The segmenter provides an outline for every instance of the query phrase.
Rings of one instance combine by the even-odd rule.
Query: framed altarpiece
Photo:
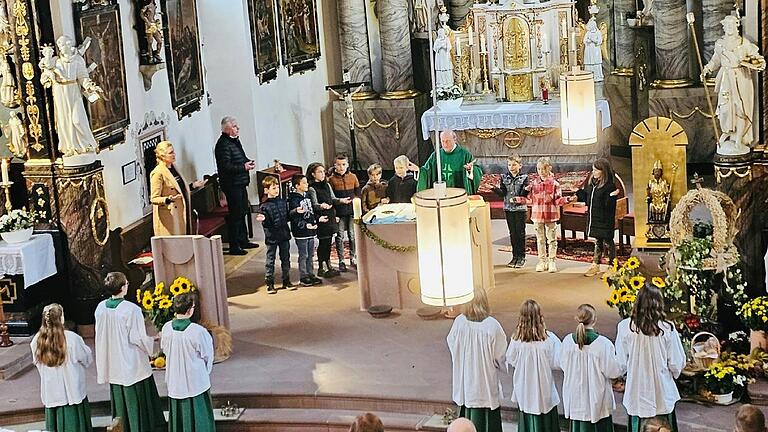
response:
[[[165,58],[168,70],[172,106],[180,119],[200,109],[204,90],[203,71],[202,66],[196,0],[164,0],[160,2],[164,27]]]
[[[129,115],[127,87],[119,5],[116,0],[88,0],[73,4],[77,44],[86,49],[83,55],[87,66],[91,67],[90,78],[104,90],[97,101],[85,104],[89,116],[91,128],[101,150],[124,141],[126,129],[130,122]]]
[[[314,69],[316,60],[320,57],[320,49],[317,16],[317,0],[277,0],[278,9],[278,25],[280,34],[281,52],[282,63],[288,68],[289,74],[300,73]]]
[[[251,38],[253,50],[253,56],[255,71],[260,83],[266,83],[276,78],[277,74],[277,69],[280,65],[279,56],[278,40],[275,9],[275,0],[248,0],[249,19],[251,32]]]

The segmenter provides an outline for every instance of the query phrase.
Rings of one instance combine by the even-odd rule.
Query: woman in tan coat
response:
[[[176,159],[175,151],[172,144],[167,141],[162,141],[157,145],[155,152],[157,159],[157,166],[151,171],[150,178],[151,202],[153,206],[153,218],[154,234],[157,236],[184,235],[188,233],[188,224],[187,199],[189,195],[189,191],[185,182],[173,165]]]

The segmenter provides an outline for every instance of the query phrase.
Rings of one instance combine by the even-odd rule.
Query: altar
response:
[[[355,224],[355,234],[361,310],[365,310],[374,305],[389,305],[397,309],[415,309],[423,306],[420,295],[415,215],[414,204],[407,204],[384,204],[365,214],[360,222]],[[480,196],[471,196],[469,200],[474,287],[489,290],[496,285],[493,270],[490,218],[490,206]]]
[[[523,159],[524,171],[535,167],[536,160],[540,157],[549,157],[557,171],[574,171],[591,169],[591,165],[597,158],[610,156],[610,144],[604,137],[604,130],[611,126],[611,113],[607,99],[596,100],[596,108],[598,116],[598,140],[596,144],[577,146],[566,146],[562,144],[560,129],[561,106],[559,100],[554,100],[545,105],[541,101],[474,105],[463,105],[450,111],[432,107],[421,116],[422,137],[426,140],[437,125],[439,130],[453,129],[457,134],[460,144],[466,147],[473,155],[486,173],[506,172],[506,158],[513,153],[519,154]]]

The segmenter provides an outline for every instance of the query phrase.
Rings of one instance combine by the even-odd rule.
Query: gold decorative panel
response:
[[[532,74],[528,73],[523,74],[506,76],[505,88],[506,92],[506,100],[512,102],[519,102],[530,101],[533,99]]]
[[[530,36],[530,26],[522,17],[512,17],[507,22],[503,30],[504,59],[503,64],[505,69],[525,69],[531,67]]]

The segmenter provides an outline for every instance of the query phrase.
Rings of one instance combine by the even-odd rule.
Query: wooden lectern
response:
[[[221,236],[216,235],[209,238],[201,235],[184,235],[182,236],[156,236],[151,239],[152,252],[154,261],[154,271],[155,281],[171,284],[175,278],[182,276],[188,278],[199,291],[200,303],[197,307],[201,314],[201,320],[230,329],[227,301],[227,294]]]

